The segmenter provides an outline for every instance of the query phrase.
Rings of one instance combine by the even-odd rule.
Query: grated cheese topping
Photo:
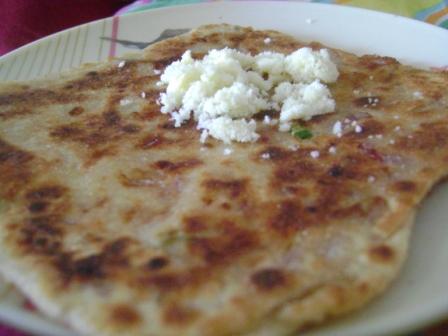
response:
[[[273,110],[279,112],[278,121],[280,131],[288,131],[293,121],[299,119],[308,120],[314,116],[335,111],[335,103],[328,88],[325,83],[335,82],[339,74],[335,64],[331,60],[328,50],[324,49],[315,52],[310,48],[302,48],[288,55],[272,52],[263,52],[254,56],[233,49],[225,48],[220,50],[212,50],[201,60],[193,59],[191,51],[186,51],[180,60],[174,62],[165,69],[160,78],[159,86],[165,86],[165,92],[161,93],[159,100],[162,113],[170,114],[175,123],[175,127],[180,127],[182,123],[192,118],[197,121],[197,128],[202,130],[201,143],[210,136],[228,143],[232,141],[247,142],[255,141],[260,137],[256,132],[256,121],[251,117],[262,111]],[[264,120],[267,125],[270,121]]]

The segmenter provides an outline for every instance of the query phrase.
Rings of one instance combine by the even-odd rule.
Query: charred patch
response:
[[[332,177],[338,177],[342,176],[344,172],[343,168],[339,165],[333,165],[328,171],[328,175]]]
[[[167,141],[162,135],[154,134],[156,135],[151,134],[151,135],[146,136],[140,140],[138,144],[137,143],[137,148],[142,149],[150,149],[158,147],[168,142]]]
[[[26,199],[30,201],[48,200],[52,200],[61,198],[66,192],[67,191],[65,187],[58,185],[46,185],[48,186],[43,186],[31,190],[26,193]]]
[[[360,97],[353,100],[353,104],[357,107],[372,108],[380,107],[381,103],[381,98],[378,96],[368,96],[364,97]]]
[[[103,113],[103,115],[104,121],[106,125],[111,126],[117,125],[120,123],[121,119],[121,118],[118,112],[114,110],[110,110],[112,111],[107,111]]]
[[[292,153],[288,153],[285,149],[278,147],[271,146],[264,149],[258,153],[257,157],[268,156],[272,161],[284,160],[292,155],[290,154]]]
[[[172,304],[167,307],[163,312],[163,320],[167,325],[182,326],[187,325],[191,323],[198,317],[198,313],[195,309],[183,306],[179,304]]]
[[[246,192],[248,183],[247,179],[237,179],[227,180],[211,179],[207,179],[202,184],[207,190],[212,191],[224,191],[228,193],[232,197],[237,197]]]
[[[32,154],[25,151],[19,149],[12,145],[11,145],[0,139],[0,166],[5,166],[7,165],[13,167],[19,165],[25,164],[33,158]]]
[[[189,233],[195,233],[200,232],[206,230],[207,226],[206,221],[204,218],[198,216],[195,216],[191,217],[187,217],[183,219],[183,224],[185,228],[185,231]]]
[[[55,137],[62,140],[69,139],[77,136],[81,134],[83,134],[82,133],[81,129],[76,126],[72,125],[62,125],[64,126],[59,126],[54,129],[50,132],[50,136]]]
[[[255,232],[235,227],[230,223],[226,223],[227,227],[223,231],[223,233],[214,237],[200,238],[191,238],[188,242],[188,247],[192,254],[200,256],[205,262],[211,265],[221,264],[232,261],[255,249],[259,243],[257,234]]]
[[[302,207],[302,206],[292,201],[283,201],[275,206],[275,214],[272,218],[268,220],[268,227],[283,236],[289,236],[294,233],[300,230],[307,228],[313,224],[310,217],[307,213]]]
[[[411,181],[402,180],[404,181],[402,181],[394,182],[393,189],[399,192],[408,193],[415,192],[417,189],[417,184]]]
[[[159,257],[154,257],[149,260],[146,265],[146,267],[147,269],[152,271],[159,270],[166,267],[169,263],[169,259],[163,256],[157,256]]]
[[[120,328],[130,328],[135,327],[141,323],[142,319],[141,315],[136,309],[131,306],[123,304],[113,306],[111,309],[110,319],[113,324],[118,324]]]
[[[373,247],[370,249],[368,253],[370,258],[374,261],[379,262],[389,262],[393,260],[395,256],[395,251],[390,246],[386,245],[378,245],[380,246]]]
[[[192,159],[183,160],[183,161],[174,162],[166,160],[161,160],[154,163],[153,166],[154,168],[165,171],[166,172],[178,172],[188,170],[203,164],[203,162],[197,159],[192,158]]]
[[[68,113],[69,115],[75,117],[73,116],[78,116],[82,114],[85,111],[83,107],[79,106],[72,108]]]
[[[46,210],[49,204],[47,202],[37,201],[39,202],[34,202],[29,205],[28,207],[28,211],[32,213],[37,213],[42,212]]]
[[[29,89],[29,90],[0,95],[0,105],[8,105],[21,106],[30,105],[30,107],[39,106],[41,107],[46,105],[58,103],[67,103],[75,101],[78,102],[85,100],[86,96],[80,93],[71,92],[67,92],[60,90],[55,91],[47,89]]]
[[[285,287],[287,283],[287,279],[286,275],[283,270],[271,268],[267,269],[260,270],[255,273],[251,276],[251,282],[256,286],[258,290],[263,291],[271,291],[280,288]]]
[[[361,57],[360,56],[359,61],[360,65],[368,69],[369,70],[374,70],[380,67],[394,65],[399,65],[398,61],[395,59],[391,57],[383,57],[372,55],[365,55]]]
[[[306,160],[300,161],[292,161],[286,162],[282,165],[279,165],[276,169],[274,173],[276,179],[282,182],[295,182],[301,179],[308,179],[316,177],[320,173],[320,169],[315,164],[311,162]]]
[[[141,127],[137,125],[133,124],[127,124],[122,127],[122,130],[126,133],[138,133],[141,129]]]

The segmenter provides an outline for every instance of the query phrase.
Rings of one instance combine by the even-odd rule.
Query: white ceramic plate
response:
[[[14,51],[0,59],[0,80],[22,80],[40,77],[89,62],[99,61],[136,50],[101,38],[105,37],[136,42],[148,42],[157,38],[164,30],[191,28],[202,24],[223,22],[277,30],[291,34],[305,41],[317,40],[331,47],[337,47],[360,54],[373,53],[395,57],[405,63],[424,67],[448,65],[448,31],[423,23],[397,16],[349,7],[291,2],[250,2],[215,3],[167,8],[98,21],[59,33]],[[360,312],[327,326],[306,334],[308,336],[372,336],[404,333],[448,315],[448,292],[446,288],[448,277],[448,210],[446,206],[448,199],[448,186],[444,185],[436,190],[426,201],[419,212],[411,244],[410,256],[400,277],[385,295]],[[6,286],[0,293],[0,319],[35,334],[49,336],[73,336],[73,333],[42,317],[23,308],[23,298]]]

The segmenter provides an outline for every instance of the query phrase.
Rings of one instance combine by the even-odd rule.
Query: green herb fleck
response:
[[[303,128],[293,128],[291,131],[291,133],[294,137],[302,139],[308,139],[312,138],[313,135],[311,131],[307,129]]]

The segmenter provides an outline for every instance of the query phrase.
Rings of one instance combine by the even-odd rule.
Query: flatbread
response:
[[[448,73],[424,71],[401,65],[393,58],[374,56],[357,57],[339,50],[331,51],[341,75],[336,83],[330,85],[337,112],[311,119],[302,125],[313,132],[313,138],[302,140],[259,122],[260,139],[256,143],[228,145],[210,138],[202,145],[193,122],[176,129],[167,115],[161,114],[157,100],[161,88],[156,85],[161,70],[189,49],[199,58],[210,49],[228,47],[254,53],[267,50],[289,53],[305,45],[282,33],[227,25],[209,25],[149,47],[140,54],[73,71],[52,79],[3,85],[0,89],[0,272],[28,295],[41,310],[68,323],[84,335],[267,335],[291,333],[360,307],[385,290],[397,274],[405,258],[415,209],[432,186],[446,174],[448,155]],[[339,138],[332,130],[338,120],[344,125],[344,134]]]

